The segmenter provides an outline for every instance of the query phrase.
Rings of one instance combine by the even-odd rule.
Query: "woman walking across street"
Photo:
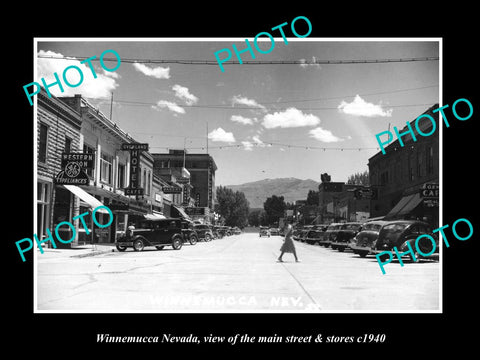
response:
[[[293,229],[291,222],[288,222],[288,225],[286,226],[285,233],[285,238],[283,243],[280,249],[281,253],[277,261],[279,262],[283,262],[282,258],[285,252],[289,253],[293,253],[296,262],[299,262],[296,252],[292,237]]]

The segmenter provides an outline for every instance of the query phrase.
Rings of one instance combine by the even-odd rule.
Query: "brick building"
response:
[[[436,226],[438,225],[438,198],[427,201],[423,196],[423,191],[426,187],[439,186],[439,133],[438,112],[432,113],[438,107],[438,103],[422,113],[428,115],[435,119],[438,128],[432,135],[425,137],[418,134],[415,125],[415,119],[409,122],[417,141],[413,141],[411,133],[401,137],[405,146],[401,147],[398,139],[385,147],[385,155],[381,151],[370,158],[368,164],[371,185],[378,189],[378,199],[371,202],[371,217],[384,216],[388,219],[407,218],[416,218],[425,220]],[[433,127],[431,121],[423,120],[418,122],[418,126],[423,133],[430,133]],[[409,127],[405,126],[399,133],[405,133]]]

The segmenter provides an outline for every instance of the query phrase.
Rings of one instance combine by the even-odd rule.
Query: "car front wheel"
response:
[[[116,244],[116,247],[118,251],[122,252],[126,250],[128,248],[125,246],[121,246],[123,245]]]
[[[198,239],[197,238],[195,235],[192,235],[191,237],[190,235],[189,242],[191,245],[195,245],[196,244]]]
[[[142,251],[144,248],[144,242],[140,239],[138,239],[134,241],[133,244],[134,251]]]
[[[180,250],[182,248],[183,242],[181,238],[177,236],[172,241],[172,245],[173,249],[178,250]]]
[[[205,241],[207,242],[212,240],[211,235],[209,234],[205,234]]]

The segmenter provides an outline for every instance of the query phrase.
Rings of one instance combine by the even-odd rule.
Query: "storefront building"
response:
[[[176,150],[172,149],[167,153],[156,153],[152,154],[154,159],[154,169],[157,174],[169,172],[172,169],[180,169],[184,168],[189,173],[190,179],[189,183],[188,206],[187,201],[183,201],[183,211],[187,208],[193,208],[188,210],[190,214],[194,214],[200,221],[214,223],[214,206],[216,201],[215,174],[217,167],[212,157],[208,154],[190,154],[184,150]],[[197,208],[204,208],[202,211]]]
[[[79,113],[66,105],[53,95],[50,99],[43,90],[37,94],[37,137],[36,145],[37,153],[35,174],[37,183],[36,190],[37,207],[36,212],[36,233],[40,240],[45,238],[47,228],[51,230],[59,223],[63,221],[69,221],[78,214],[78,210],[75,206],[74,197],[64,186],[56,182],[56,177],[62,170],[62,154],[80,151],[81,147],[81,137],[80,133],[82,121]],[[63,239],[69,239],[66,235]]]
[[[112,225],[106,228],[97,228],[90,215],[85,217],[86,223],[91,226],[89,236],[84,231],[79,233],[76,244],[95,243],[113,243],[120,234],[125,231],[129,223],[136,217],[141,217],[151,212],[151,206],[148,202],[151,193],[153,174],[153,159],[147,155],[142,153],[139,166],[135,170],[138,176],[138,183],[144,190],[144,195],[126,195],[125,190],[131,181],[130,177],[131,167],[131,152],[122,149],[122,144],[138,143],[79,94],[72,97],[61,97],[60,99],[81,115],[82,123],[80,141],[79,145],[83,152],[94,154],[94,163],[92,167],[86,170],[88,177],[88,184],[76,186],[70,189],[77,198],[80,214],[91,208],[91,200],[92,196],[112,210],[114,217]],[[101,219],[108,214],[100,215],[99,222],[104,223],[109,219]]]
[[[398,139],[385,148],[386,154],[378,153],[371,157],[368,162],[370,178],[370,182],[378,191],[377,199],[371,201],[371,217],[378,217],[383,216],[387,219],[418,219],[426,221],[438,228],[439,216],[438,198],[439,186],[439,129],[428,136],[422,136],[416,131],[415,119],[409,122],[417,140],[413,141],[411,134],[406,135],[401,138],[405,146],[401,147]],[[419,121],[418,125],[423,133],[430,133],[433,126],[430,121]],[[438,112],[432,113],[439,106],[436,104],[423,113],[433,117],[438,125]],[[404,133],[408,129],[406,125],[399,133]]]

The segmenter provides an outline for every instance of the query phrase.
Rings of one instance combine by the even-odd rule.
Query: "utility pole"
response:
[[[207,154],[209,153],[208,144],[209,146],[208,141],[208,120],[206,123],[206,152]]]

